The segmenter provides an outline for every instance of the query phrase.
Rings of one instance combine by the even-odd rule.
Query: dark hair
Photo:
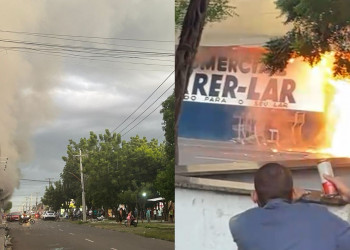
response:
[[[277,163],[269,163],[264,165],[257,171],[255,175],[254,180],[255,189],[257,193],[259,204],[259,206],[264,206],[270,199],[279,198],[287,200],[291,202],[292,198],[293,188],[293,182],[292,175],[289,169]]]

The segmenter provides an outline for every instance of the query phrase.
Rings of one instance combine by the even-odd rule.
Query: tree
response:
[[[80,167],[78,154],[80,149],[84,156],[82,160],[86,195],[86,204],[88,207],[101,208],[114,208],[119,206],[119,204],[126,204],[131,208],[137,205],[142,193],[146,191],[148,197],[160,196],[155,186],[157,174],[165,169],[166,161],[165,145],[159,142],[155,139],[148,141],[145,137],[141,138],[139,136],[131,137],[129,141],[121,141],[121,134],[112,133],[105,129],[105,133],[97,135],[91,131],[88,138],[81,138],[78,143],[70,139],[67,148],[67,155],[61,158],[66,162],[61,175],[62,182],[56,183],[55,187],[51,186],[47,188],[43,200],[45,204],[55,208],[57,204],[63,204],[67,208],[72,198],[78,208],[81,204],[81,198]],[[171,115],[168,110],[171,106],[171,101],[165,112],[170,122],[171,120]],[[61,191],[59,203],[57,201],[57,194]],[[168,145],[169,154],[171,154],[171,146]]]
[[[223,20],[234,15],[234,7],[229,5],[229,0],[213,0],[209,2],[209,4],[207,12],[206,22],[218,22]],[[175,0],[175,24],[177,29],[181,27],[190,1],[188,0]]]
[[[61,157],[65,163],[62,173],[60,175],[62,182],[64,192],[64,196],[65,200],[64,202],[65,208],[68,208],[69,204],[72,199],[75,201],[78,206],[81,204],[81,192],[82,192],[80,179],[80,175],[79,158],[74,156],[78,154],[80,146],[75,142],[73,140],[69,140],[69,144],[67,146],[67,156]]]
[[[160,112],[163,114],[163,129],[165,138],[165,142],[166,164],[165,169],[161,170],[158,172],[155,184],[156,187],[161,196],[167,200],[165,201],[174,201],[175,196],[174,189],[174,182],[175,150],[175,138],[174,134],[175,120],[175,95],[174,93],[166,99],[162,104],[162,108]]]
[[[184,19],[181,32],[179,45],[178,45],[175,56],[175,94],[176,98],[175,103],[175,163],[177,166],[179,157],[178,152],[178,126],[182,103],[187,87],[189,78],[192,73],[192,66],[196,55],[205,21],[206,14],[209,3],[209,0],[191,0],[188,6],[187,12]]]
[[[174,167],[175,163],[173,158],[173,160],[168,162],[166,168],[158,173],[155,185],[156,185],[157,189],[163,198],[167,201],[174,201],[175,197],[175,192],[174,188],[175,184],[174,179]]]
[[[276,0],[277,9],[278,7],[286,17],[285,24],[292,24],[292,29],[283,36],[269,41],[265,46],[267,51],[263,58],[263,62],[266,64],[267,68],[272,74],[284,70],[290,58],[301,57],[311,65],[317,64],[320,60],[322,55],[327,52],[334,52],[334,57],[333,72],[335,76],[349,76],[350,72],[350,3],[346,0]]]
[[[207,20],[219,21],[229,16],[233,16],[233,7],[228,6],[228,1],[222,0],[190,0],[187,9],[182,26],[180,37],[180,41],[175,54],[175,112],[175,164],[178,165],[178,126],[182,103],[187,87],[189,78],[192,73],[192,67],[199,44],[204,26]],[[176,12],[176,18],[181,19],[180,14],[182,9],[186,9],[184,1],[179,0],[175,2],[178,9]],[[207,16],[207,12],[212,14]],[[209,19],[205,18],[209,17]]]
[[[170,160],[174,159],[175,155],[175,139],[174,135],[175,123],[175,93],[174,93],[168,97],[162,104],[162,108],[160,112],[163,116],[163,128],[165,139],[165,152],[167,156],[168,159]]]
[[[65,201],[63,186],[61,181],[56,181],[54,184],[47,187],[46,188],[42,201],[44,205],[47,205],[55,211],[59,210],[62,206],[62,205]]]

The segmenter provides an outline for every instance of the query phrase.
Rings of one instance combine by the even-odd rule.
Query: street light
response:
[[[146,197],[146,192],[143,192],[142,195],[144,197]]]

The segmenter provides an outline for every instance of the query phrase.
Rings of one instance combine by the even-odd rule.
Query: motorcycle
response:
[[[19,222],[20,225],[25,224],[29,222],[30,224],[34,224],[35,222],[35,221],[33,218],[32,220],[30,216],[25,216],[21,215],[21,219],[20,217]]]

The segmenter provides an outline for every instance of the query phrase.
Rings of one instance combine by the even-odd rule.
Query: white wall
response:
[[[175,244],[175,249],[186,250],[194,250],[198,249],[203,250],[222,249],[220,250],[231,249],[237,249],[232,239],[228,225],[229,219],[233,216],[249,208],[254,207],[254,205],[251,201],[249,196],[244,196],[232,195],[201,190],[175,188],[176,209]]]
[[[238,250],[233,240],[228,227],[229,219],[233,216],[255,206],[249,196],[233,195],[223,193],[201,190],[191,189],[175,188],[176,212],[175,243],[175,249],[184,250],[211,250],[215,249],[224,250]],[[344,207],[331,207],[330,211],[336,214],[345,220],[349,221],[349,215],[350,207],[348,205]]]

